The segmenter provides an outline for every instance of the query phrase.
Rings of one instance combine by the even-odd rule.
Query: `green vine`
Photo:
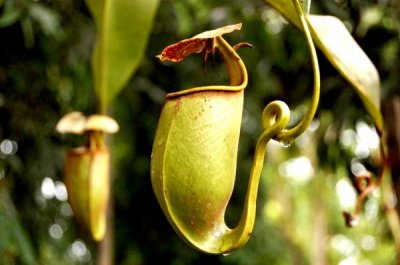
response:
[[[314,80],[313,93],[308,111],[305,116],[294,128],[288,129],[283,130],[273,137],[275,139],[284,143],[290,143],[297,137],[304,132],[312,121],[316,112],[319,100],[320,92],[320,77],[318,61],[315,48],[312,39],[309,29],[308,22],[305,17],[301,6],[298,0],[292,0],[294,6],[299,19],[301,23],[301,27],[305,36],[307,44],[308,49],[311,57],[313,70],[314,74]]]

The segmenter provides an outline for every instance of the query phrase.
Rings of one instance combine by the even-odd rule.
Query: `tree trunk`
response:
[[[383,104],[383,114],[386,126],[385,129],[387,145],[387,163],[391,172],[391,187],[385,189],[384,193],[392,193],[393,188],[393,196],[390,195],[384,196],[390,198],[385,200],[385,206],[389,224],[391,228],[397,248],[398,256],[400,258],[400,224],[399,218],[400,212],[400,205],[399,201],[400,197],[400,97],[394,97]],[[400,259],[397,263],[400,264]]]
[[[387,139],[388,151],[388,157],[389,167],[391,168],[392,176],[392,180],[396,194],[397,198],[400,198],[400,97],[394,97],[389,101],[385,103],[384,108],[384,115],[386,126]],[[398,213],[400,213],[400,203],[397,203],[396,208]]]

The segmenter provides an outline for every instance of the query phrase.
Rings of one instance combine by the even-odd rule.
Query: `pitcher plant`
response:
[[[243,106],[243,98],[248,79],[244,63],[236,52],[237,48],[250,45],[241,43],[232,47],[224,39],[222,35],[240,29],[242,25],[236,24],[205,32],[167,47],[163,51],[158,58],[178,62],[190,54],[204,52],[203,63],[209,54],[219,54],[225,63],[229,77],[229,85],[203,86],[167,94],[165,103],[162,109],[154,141],[151,159],[151,179],[154,192],[159,203],[169,222],[180,237],[191,246],[200,251],[212,254],[222,254],[231,252],[241,247],[248,241],[253,229],[255,218],[258,187],[268,141],[272,139],[287,143],[292,141],[305,130],[312,120],[318,104],[319,96],[319,77],[317,57],[300,4],[294,0],[294,4],[305,34],[314,69],[314,85],[311,106],[302,121],[292,128],[286,128],[290,118],[289,108],[283,101],[273,101],[265,107],[262,116],[262,122],[264,129],[257,142],[253,164],[250,174],[247,192],[240,221],[234,229],[225,224],[225,212],[234,188],[236,171],[238,146]]]
[[[98,114],[92,115],[87,118],[79,112],[71,112],[63,117],[58,123],[56,128],[59,133],[87,134],[88,141],[86,145],[68,150],[65,161],[65,182],[68,194],[68,200],[73,210],[74,215],[83,228],[88,232],[94,240],[99,241],[103,238],[106,230],[106,219],[107,207],[109,200],[110,189],[109,184],[109,177],[110,157],[108,149],[105,145],[103,137],[103,133],[114,133],[118,131],[119,127],[117,123],[111,118],[107,116]]]

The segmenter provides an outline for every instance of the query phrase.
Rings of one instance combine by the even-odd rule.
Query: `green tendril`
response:
[[[294,6],[299,19],[301,23],[301,27],[305,36],[307,42],[307,46],[311,57],[314,76],[313,96],[312,97],[310,106],[307,113],[304,117],[294,128],[288,129],[283,130],[276,135],[273,139],[283,142],[291,142],[297,137],[305,131],[313,119],[318,105],[320,93],[320,76],[319,69],[318,60],[315,49],[309,29],[309,22],[304,15],[302,8],[298,0],[292,0]]]

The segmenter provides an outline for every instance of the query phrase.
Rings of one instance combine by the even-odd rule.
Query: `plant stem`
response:
[[[302,29],[306,39],[308,49],[311,57],[314,75],[313,95],[311,100],[311,104],[305,116],[301,121],[301,122],[291,129],[285,130],[278,134],[274,139],[281,141],[286,141],[290,142],[305,131],[313,119],[318,105],[320,92],[320,77],[318,61],[314,44],[308,27],[309,23],[304,14],[301,6],[298,0],[292,0],[293,4],[295,8],[301,24]]]

